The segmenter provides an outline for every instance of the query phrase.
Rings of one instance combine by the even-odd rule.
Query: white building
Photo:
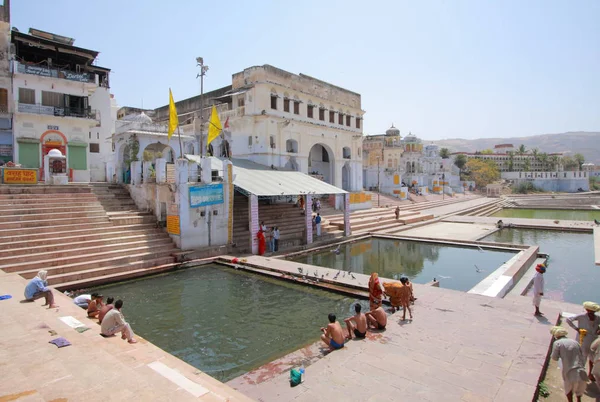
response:
[[[0,164],[13,160],[13,146],[12,123],[13,104],[9,100],[12,93],[12,79],[10,69],[10,1],[5,1],[3,5],[0,5],[0,100]]]
[[[33,29],[27,34],[12,30],[12,42],[14,49],[14,58],[12,62],[14,113],[14,157],[16,162],[27,168],[39,169],[39,181],[44,179],[44,158],[51,149],[58,149],[66,158],[63,163],[53,163],[49,170],[66,172],[72,182],[106,181],[105,163],[112,152],[110,140],[114,126],[111,116],[111,96],[109,92],[109,69],[94,65],[98,52],[73,46],[73,39]]]
[[[381,192],[405,198],[407,193],[406,187],[414,186],[423,191],[426,187],[428,191],[436,193],[458,191],[462,191],[458,169],[453,164],[452,159],[444,159],[439,156],[439,147],[434,144],[425,145],[421,139],[410,133],[406,137],[402,138],[399,130],[392,125],[384,135],[373,135],[365,137],[363,143],[363,175],[365,188],[374,190],[379,188]]]
[[[209,105],[216,104],[222,124],[229,123],[226,133],[211,144],[215,156],[233,156],[276,168],[286,168],[310,174],[338,187],[351,191],[362,191],[362,121],[364,112],[361,108],[361,98],[359,94],[302,74],[296,75],[269,65],[248,68],[232,76],[232,85],[204,95],[204,109],[203,145],[206,140],[207,123],[210,111]],[[195,135],[199,132],[200,96],[175,103],[183,129],[187,135]],[[168,119],[168,105],[155,110],[154,121],[164,121]]]

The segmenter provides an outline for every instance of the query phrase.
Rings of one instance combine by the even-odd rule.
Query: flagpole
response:
[[[180,132],[180,128],[178,124],[177,128],[179,141],[180,151],[180,158],[184,159],[182,144],[181,136]]]

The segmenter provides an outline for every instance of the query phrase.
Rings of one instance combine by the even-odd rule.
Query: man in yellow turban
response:
[[[582,355],[581,348],[578,342],[572,339],[567,338],[568,332],[566,328],[559,326],[555,326],[550,331],[555,339],[552,348],[551,356],[553,360],[562,359],[562,373],[564,385],[564,391],[569,402],[573,402],[573,394],[575,394],[578,402],[580,402],[583,394],[586,388],[586,383],[585,361]]]
[[[582,304],[586,312],[567,319],[567,323],[580,334],[585,329],[581,344],[582,354],[583,352],[584,362],[589,360],[589,371],[588,376],[590,380],[594,381],[595,379],[592,373],[594,366],[591,353],[591,345],[600,333],[600,317],[597,313],[600,309],[600,305],[594,302],[588,301]],[[578,325],[574,325],[576,321]]]

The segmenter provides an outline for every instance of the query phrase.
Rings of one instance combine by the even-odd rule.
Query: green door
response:
[[[81,146],[79,145],[72,145],[68,144],[68,167],[77,170],[87,170],[87,149],[86,145]]]
[[[19,157],[18,161],[23,167],[28,168],[40,168],[40,160],[39,143],[31,143],[19,142],[18,146],[19,148]]]

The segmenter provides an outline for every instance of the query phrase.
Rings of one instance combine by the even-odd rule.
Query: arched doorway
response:
[[[335,182],[335,175],[334,171],[335,163],[333,152],[327,147],[321,144],[314,144],[310,150],[308,161],[308,172],[309,174],[322,176],[323,181],[333,185]]]
[[[351,168],[349,164],[350,163],[345,163],[343,167],[342,168],[342,189],[347,191],[351,191],[351,182],[350,178],[351,174]]]
[[[152,143],[147,146],[143,151],[142,156],[143,161],[153,161],[159,158],[165,159],[167,163],[174,163],[175,155],[173,149],[169,146],[164,144],[158,143]]]

